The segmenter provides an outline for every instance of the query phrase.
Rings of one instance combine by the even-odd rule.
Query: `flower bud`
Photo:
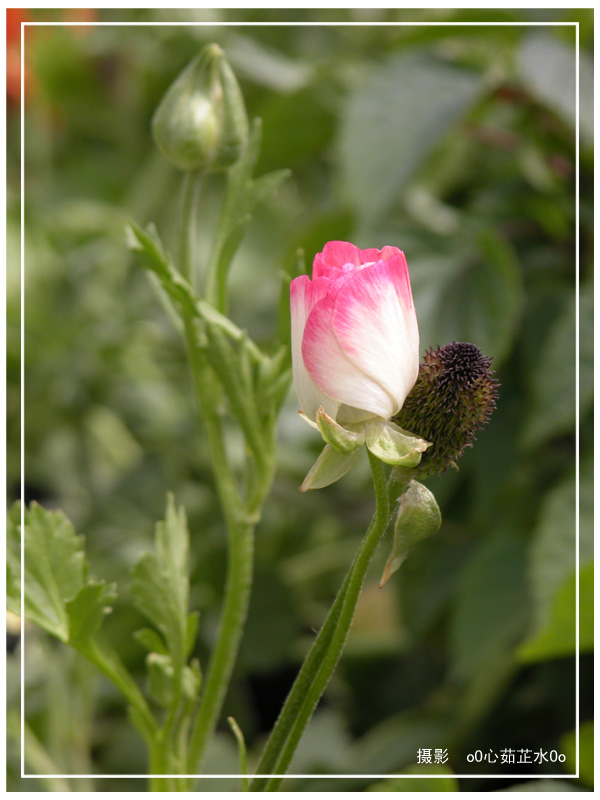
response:
[[[238,160],[246,147],[248,136],[248,122],[242,94],[234,74],[221,49],[215,43],[206,46],[197,58],[192,61],[177,78],[168,90],[154,114],[152,125],[155,142],[164,155],[182,170],[215,170],[227,168]]]
[[[399,413],[394,419],[397,424],[432,443],[423,455],[415,473],[420,479],[435,473],[440,474],[450,466],[456,467],[456,461],[472,443],[475,437],[475,432],[484,426],[495,406],[498,383],[494,378],[490,358],[485,357],[474,344],[453,342],[441,348],[431,349],[426,353],[420,366],[418,378]]]
[[[399,568],[415,545],[434,534],[438,531],[441,525],[441,513],[434,496],[428,488],[415,480],[411,480],[399,499],[399,505],[394,528],[394,539],[391,553],[386,563],[380,583],[380,589],[387,582],[392,574]]]

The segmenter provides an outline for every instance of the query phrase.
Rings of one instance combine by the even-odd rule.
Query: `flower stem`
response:
[[[217,408],[220,401],[220,388],[217,378],[199,345],[193,319],[189,315],[185,322],[185,333],[191,364],[197,402],[203,419],[218,495],[225,519],[228,539],[228,566],[224,600],[219,630],[203,685],[200,705],[191,733],[187,758],[187,772],[192,773],[199,769],[206,746],[216,726],[235,662],[248,607],[253,573],[254,528],[259,514],[250,514],[242,498],[227,458],[221,421]],[[185,278],[191,281],[194,273],[194,254],[198,174],[188,174],[184,183],[180,254],[180,271]],[[262,470],[258,479],[261,484],[263,500],[269,487],[271,470]]]
[[[309,653],[291,690],[269,739],[256,771],[258,775],[282,775],[287,769],[306,726],[337,665],[347,638],[366,573],[372,557],[389,521],[390,509],[388,488],[382,463],[369,453],[376,495],[376,510],[364,539],[322,628]],[[250,791],[276,791],[283,777],[257,777],[251,782]]]
[[[185,173],[183,186],[181,218],[179,269],[186,281],[193,287],[195,283],[195,258],[197,233],[196,224],[200,182],[200,173],[196,171],[189,171]]]

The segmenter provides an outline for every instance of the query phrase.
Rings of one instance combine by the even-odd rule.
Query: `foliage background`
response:
[[[573,790],[591,787],[592,383],[592,11],[412,11],[201,11],[89,11],[89,19],[143,21],[212,21],[212,26],[29,28],[26,43],[25,498],[63,509],[86,540],[94,574],[118,583],[121,596],[106,626],[131,669],[142,676],[144,651],[130,636],[143,622],[129,600],[130,567],[151,544],[153,523],[162,517],[167,490],[186,506],[193,537],[192,605],[202,610],[198,655],[204,664],[215,632],[225,569],[224,537],[205,447],[198,429],[182,346],[145,275],[126,251],[125,219],[156,222],[166,242],[175,242],[179,176],[154,149],[148,129],[152,112],[172,79],[207,40],[222,44],[240,79],[250,115],[263,117],[264,140],[259,172],[287,166],[294,173],[273,202],[258,212],[233,267],[232,317],[262,341],[275,340],[282,270],[291,271],[300,246],[309,261],[328,239],[345,239],[364,247],[397,244],[408,256],[423,346],[470,340],[492,356],[502,385],[497,411],[458,471],[429,481],[443,511],[443,530],[418,549],[382,592],[376,586],[386,554],[382,546],[364,590],[346,653],[296,756],[293,773],[396,773],[414,764],[418,747],[447,748],[453,772],[510,775],[506,780],[460,779],[461,790],[498,790],[520,783],[515,774],[573,773],[575,708],[575,244],[574,27],[378,26],[380,21],[580,21],[580,364],[580,644],[581,780],[535,784],[536,790]],[[257,754],[368,522],[373,502],[366,463],[329,489],[302,496],[296,489],[320,449],[320,439],[298,419],[292,392],[281,417],[278,474],[257,535],[256,577],[247,629],[225,711],[234,715]],[[28,724],[46,753],[63,772],[144,773],[143,751],[112,688],[64,648],[30,628],[26,677]],[[20,469],[19,212],[19,111],[8,93],[8,499],[18,498]],[[466,754],[510,747],[564,751],[565,765],[468,764]],[[20,780],[17,734],[9,747],[9,791],[59,790],[65,782]],[[211,772],[237,771],[235,742],[223,726],[208,761]],[[221,188],[218,179],[204,184],[200,249],[206,254]],[[220,21],[261,22],[276,20],[367,22],[362,26],[220,27]],[[287,790],[363,790],[373,781],[287,780]],[[129,791],[143,788],[142,781],[105,779],[65,783],[76,790]],[[19,646],[8,657],[10,706],[18,709]],[[236,782],[204,780],[199,790],[236,789]],[[65,19],[57,12],[35,12],[33,19]],[[456,787],[451,779],[433,784],[434,791]]]

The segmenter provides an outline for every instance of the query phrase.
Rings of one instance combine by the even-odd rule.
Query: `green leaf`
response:
[[[69,636],[69,643],[76,647],[94,636],[100,628],[104,617],[113,610],[110,605],[116,598],[116,588],[114,584],[108,586],[105,582],[89,581],[72,600],[66,601],[65,606],[68,618]]]
[[[458,780],[454,776],[451,769],[446,764],[418,764],[403,771],[405,775],[431,775],[431,777],[412,779],[408,777],[395,776],[367,787],[367,791],[406,792],[442,792],[446,791],[453,792],[459,792]]]
[[[511,246],[490,229],[481,230],[473,246],[468,249],[458,243],[453,254],[417,256],[411,259],[411,280],[422,340],[442,345],[453,340],[473,342],[488,356],[493,356],[496,364],[507,356],[517,331],[524,300],[523,282],[519,262]]]
[[[154,652],[161,655],[169,655],[163,640],[155,630],[147,628],[137,630],[133,634],[134,638],[150,653]]]
[[[241,777],[241,787],[242,791],[248,791],[247,766],[247,757],[245,741],[243,734],[238,724],[234,718],[230,716],[227,721],[238,745],[240,770],[240,774],[245,777]]]
[[[168,496],[165,520],[156,524],[155,545],[156,553],[145,553],[134,568],[131,590],[135,605],[157,628],[163,636],[175,667],[183,668],[188,652],[188,610],[189,584],[188,573],[189,537],[184,509],[176,510],[172,495]]]
[[[7,609],[16,615],[21,616],[21,502],[15,502],[10,508],[7,519],[7,572],[6,577]]]
[[[354,465],[358,459],[359,449],[354,450],[350,453],[342,453],[331,446],[327,444],[314,464],[307,474],[300,488],[302,492],[326,487],[343,477]]]
[[[167,294],[176,304],[181,304],[190,314],[197,314],[197,305],[193,290],[178,272],[173,263],[171,256],[165,251],[155,227],[151,223],[145,231],[133,221],[129,221],[127,231],[128,240],[130,249],[137,254],[144,266],[156,275]]]
[[[450,64],[435,60],[419,52],[406,52],[395,56],[380,66],[375,67],[363,85],[351,94],[343,113],[340,140],[342,175],[346,196],[364,222],[370,224],[387,211],[398,197],[405,184],[414,174],[439,141],[474,102],[483,87],[480,76]]]
[[[485,667],[486,663],[498,659],[516,644],[527,621],[526,611],[529,601],[525,577],[526,555],[525,543],[518,537],[505,530],[500,530],[481,544],[467,563],[459,582],[458,595],[450,629],[450,643],[456,675],[460,677],[472,676]]]
[[[452,732],[447,719],[439,712],[433,713],[423,706],[389,717],[377,725],[355,743],[352,755],[353,771],[365,774],[389,774],[413,764],[419,748],[446,748]]]
[[[172,660],[168,655],[161,655],[153,652],[148,654],[146,661],[148,677],[148,691],[153,700],[159,705],[164,707],[168,707],[172,701],[174,672]]]
[[[556,592],[547,624],[522,644],[518,651],[518,658],[524,662],[539,662],[570,655],[576,652],[575,624],[576,620],[576,577],[575,572]],[[580,631],[579,646],[580,653],[593,651],[593,634],[594,564],[590,563],[580,569],[579,582],[579,627]]]
[[[576,785],[565,780],[541,779],[537,779],[528,781],[524,783],[517,783],[505,789],[496,790],[502,792],[550,792],[552,793],[574,791],[581,791]]]
[[[227,305],[227,277],[230,266],[255,207],[274,193],[280,185],[290,174],[288,170],[281,170],[264,175],[256,179],[252,179],[260,148],[261,136],[261,121],[255,118],[251,127],[249,143],[244,156],[228,171],[227,186],[218,226],[218,232],[210,255],[206,291],[206,296],[209,302],[224,313]]]
[[[525,446],[532,448],[541,444],[551,437],[569,433],[574,430],[576,416],[575,373],[576,360],[575,355],[576,312],[574,295],[569,295],[565,301],[561,311],[541,345],[536,363],[528,375],[529,391],[529,412],[524,434]],[[587,286],[581,289],[579,316],[580,350],[580,412],[583,416],[591,407],[593,399],[593,296],[591,288]]]
[[[25,617],[64,642],[80,649],[97,633],[116,596],[115,586],[87,578],[88,567],[85,558],[83,537],[77,536],[70,522],[62,512],[46,510],[33,502],[25,514],[25,584],[24,605]],[[9,605],[20,615],[19,570],[19,524],[20,505],[16,504],[11,510],[8,528],[8,579]]]
[[[552,488],[545,496],[530,548],[528,574],[533,599],[534,621],[537,626],[545,625],[556,593],[575,569],[576,541],[576,490],[574,473],[570,472],[566,477]],[[584,460],[581,465],[579,492],[580,506],[579,510],[580,530],[580,566],[587,563],[593,558],[593,511],[594,495],[592,463]]]
[[[198,633],[200,614],[196,611],[189,613],[187,620],[186,641],[186,657],[189,657],[195,648]]]
[[[575,127],[576,102],[576,64],[577,54],[574,41],[570,46],[557,37],[547,33],[537,31],[524,40],[520,55],[520,70],[523,81],[531,88],[536,96],[573,128]],[[594,121],[593,112],[593,65],[589,56],[581,49],[579,53],[580,85],[580,97],[579,110],[580,132],[587,142],[592,142]]]
[[[579,728],[579,780],[587,786],[593,789],[594,783],[594,722],[593,720],[582,723]],[[577,773],[577,754],[575,730],[561,737],[560,748],[566,757],[565,768],[573,774]]]
[[[61,511],[50,512],[33,502],[25,515],[25,616],[65,642],[69,641],[69,619],[65,605],[66,601],[75,597],[85,584],[86,568],[82,537],[76,535],[74,528]]]

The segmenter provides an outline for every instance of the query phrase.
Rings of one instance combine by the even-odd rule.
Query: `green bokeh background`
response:
[[[440,534],[419,546],[383,591],[376,588],[389,545],[384,541],[369,574],[344,656],[297,753],[291,772],[393,774],[415,765],[418,748],[445,748],[453,773],[508,775],[509,779],[458,779],[461,790],[506,790],[534,775],[574,772],[575,682],[575,529],[577,485],[580,517],[580,779],[528,784],[537,791],[590,790],[592,725],[592,61],[593,11],[398,11],[97,11],[97,19],[162,22],[157,26],[28,29],[26,55],[31,75],[26,101],[25,498],[63,509],[84,537],[94,573],[119,585],[119,599],[105,627],[134,674],[143,677],[144,651],[130,636],[143,622],[129,599],[130,568],[152,541],[153,524],[163,516],[167,490],[187,509],[192,540],[192,599],[202,614],[197,654],[205,666],[216,629],[226,561],[223,529],[205,444],[197,423],[184,350],[146,275],[126,249],[124,221],[156,222],[164,241],[175,247],[180,177],[153,146],[148,126],[154,109],[173,78],[207,41],[222,45],[240,80],[250,117],[263,117],[264,137],[258,172],[290,167],[293,176],[254,217],[231,273],[231,316],[265,346],[276,340],[281,273],[293,271],[299,247],[309,263],[327,240],[344,239],[363,247],[401,246],[408,258],[423,349],[454,340],[474,342],[493,360],[501,386],[497,410],[458,470],[429,480],[445,519]],[[335,486],[304,496],[296,490],[322,446],[319,437],[299,419],[291,391],[280,421],[277,477],[257,533],[256,576],[247,628],[223,714],[234,714],[255,758],[368,523],[374,504],[366,460]],[[64,773],[145,773],[144,750],[111,686],[64,648],[31,627],[27,635],[27,722]],[[8,499],[18,498],[20,477],[19,112],[8,106]],[[576,317],[575,27],[378,25],[401,20],[416,22],[580,21],[580,287]],[[557,750],[567,756],[565,764],[469,764],[467,754],[505,749]],[[220,179],[205,180],[201,209],[200,256],[206,256],[219,203]],[[223,724],[206,765],[211,772],[237,772],[236,743]],[[296,779],[283,784],[289,791],[364,791],[374,780]],[[9,791],[58,789],[57,781],[20,780],[18,741],[9,746]],[[141,780],[70,781],[72,790],[143,791]],[[450,777],[436,782],[402,780],[376,789],[453,791],[458,783]],[[576,485],[575,332],[579,324],[579,481]],[[19,644],[9,657],[9,703],[18,708]],[[220,26],[221,21],[256,22],[302,20],[298,26]],[[237,789],[238,782],[203,780],[199,791]],[[211,25],[167,26],[174,21],[210,21]],[[58,12],[39,12],[35,19],[63,19]],[[365,22],[355,27],[310,22]],[[231,429],[232,453],[241,444]]]

